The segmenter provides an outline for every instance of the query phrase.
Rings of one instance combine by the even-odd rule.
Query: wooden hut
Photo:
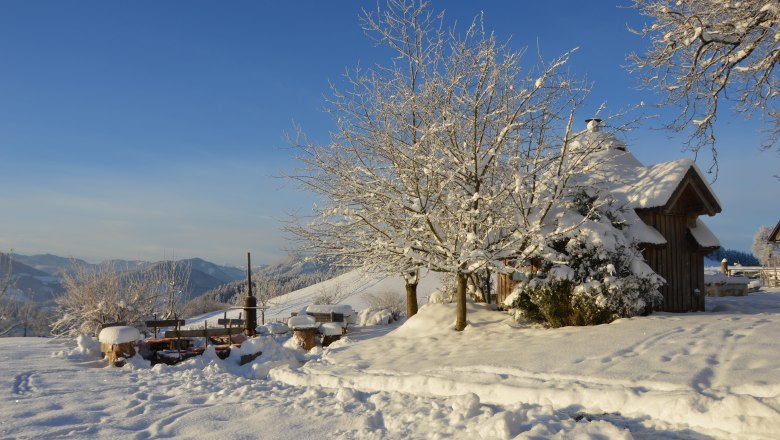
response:
[[[771,243],[780,243],[780,221],[779,221],[770,234],[767,240]]]
[[[654,271],[665,279],[666,283],[661,289],[664,300],[660,310],[671,312],[703,311],[705,294],[704,273],[704,256],[718,248],[720,243],[699,217],[705,215],[711,216],[721,212],[720,202],[695,163],[687,158],[648,166],[643,166],[620,140],[591,126],[589,131],[582,134],[581,142],[595,142],[599,151],[594,159],[599,165],[594,169],[595,179],[608,187],[616,199],[624,203],[632,235],[638,238],[645,260]],[[498,281],[498,300],[503,301],[516,283],[508,275],[500,275]],[[780,223],[774,232],[780,239]]]

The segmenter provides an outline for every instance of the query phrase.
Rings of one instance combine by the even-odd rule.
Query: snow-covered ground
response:
[[[400,438],[689,438],[780,438],[780,293],[780,289],[742,296],[707,299],[707,313],[664,314],[621,320],[602,326],[558,329],[516,328],[507,323],[506,315],[476,304],[469,307],[470,326],[462,333],[450,331],[455,313],[453,305],[432,304],[422,307],[419,314],[402,325],[356,328],[347,339],[307,355],[286,349],[284,339],[260,339],[254,344],[264,352],[254,363],[239,367],[235,356],[222,362],[211,353],[176,366],[154,366],[136,361],[122,368],[105,367],[70,340],[0,338],[0,438],[161,438]]]

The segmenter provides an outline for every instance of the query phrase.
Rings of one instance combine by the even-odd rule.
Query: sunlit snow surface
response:
[[[291,352],[283,339],[257,341],[252,348],[262,348],[264,354],[253,363],[239,368],[236,357],[221,362],[212,352],[177,366],[150,367],[139,361],[120,368],[106,367],[72,340],[0,338],[0,438],[164,438],[392,438],[649,438],[780,438],[780,289],[738,297],[707,299],[707,313],[657,314],[594,327],[549,329],[511,327],[504,314],[473,305],[469,309],[470,326],[462,334],[450,330],[456,310],[450,305],[431,305],[401,326],[356,327],[347,340],[308,355]],[[277,367],[265,378],[270,364]]]

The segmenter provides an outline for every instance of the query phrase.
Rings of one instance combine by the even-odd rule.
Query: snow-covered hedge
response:
[[[592,325],[606,323],[620,317],[628,317],[649,313],[662,302],[662,297],[658,289],[664,282],[644,261],[633,237],[628,234],[627,223],[620,210],[615,208],[610,200],[600,202],[598,197],[583,194],[572,202],[571,210],[559,216],[558,231],[565,232],[549,234],[546,252],[540,255],[537,270],[519,274],[521,280],[504,304],[516,310],[518,317],[535,322],[543,322],[555,327],[571,325]]]

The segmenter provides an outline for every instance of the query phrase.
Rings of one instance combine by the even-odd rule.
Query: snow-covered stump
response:
[[[106,358],[108,363],[116,366],[120,366],[124,365],[124,359],[134,356],[136,352],[135,347],[136,343],[141,340],[140,332],[136,328],[128,326],[118,326],[114,327],[108,327],[101,330],[98,337],[100,344],[101,355]]]
[[[340,339],[344,333],[345,327],[340,323],[335,322],[331,323],[325,323],[321,324],[319,328],[319,332],[322,336],[322,346],[325,347],[329,346],[332,343]]]
[[[292,316],[288,321],[288,326],[293,332],[295,337],[302,348],[308,351],[316,346],[316,341],[319,327],[314,317],[307,315]]]

